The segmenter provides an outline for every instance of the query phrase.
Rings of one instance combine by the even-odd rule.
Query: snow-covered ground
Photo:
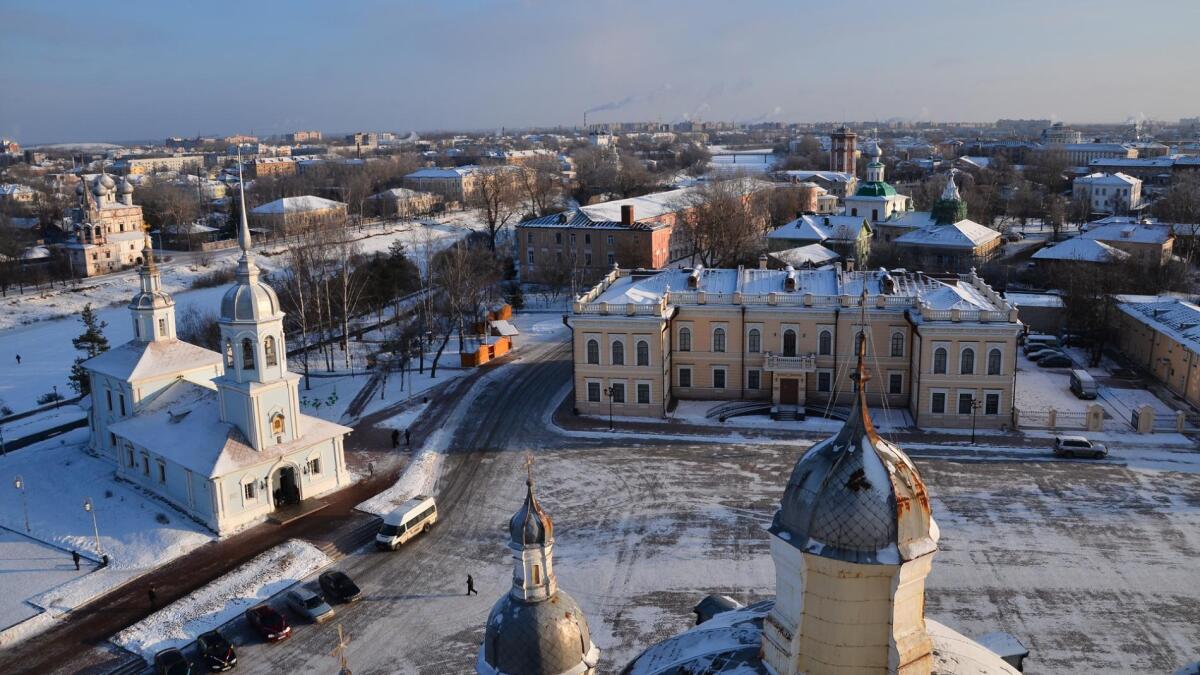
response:
[[[772,420],[769,415],[748,415],[729,418],[723,423],[715,418],[706,418],[707,411],[730,401],[691,400],[678,402],[676,409],[668,418],[696,425],[714,426],[724,428],[748,427],[817,432],[831,432],[840,429],[842,421],[831,418],[809,417],[805,420],[781,421]],[[875,408],[871,408],[870,412],[877,429],[886,432],[913,426],[912,421],[906,410]],[[653,421],[653,418],[641,418],[629,417],[630,421]]]
[[[1110,371],[1118,366],[1105,358],[1099,367],[1083,368],[1100,382],[1098,399],[1092,400],[1078,399],[1070,389],[1070,370],[1059,368],[1049,369],[1040,367],[1020,353],[1017,367],[1015,405],[1022,411],[1046,411],[1053,409],[1060,412],[1083,413],[1093,404],[1099,404],[1104,407],[1109,418],[1123,422],[1130,420],[1133,411],[1143,405],[1150,405],[1159,414],[1174,414],[1174,409],[1135,381],[1115,383],[1104,383],[1101,379],[1110,380]],[[1072,349],[1067,351],[1078,365],[1086,363],[1086,359],[1081,351]]]
[[[30,436],[43,431],[86,418],[88,413],[76,404],[64,404],[57,408],[52,408],[11,422],[3,426],[2,431],[6,442]]]
[[[291,540],[267,551],[247,563],[118,633],[111,639],[114,643],[149,660],[159,651],[171,647],[180,648],[195,640],[200,634],[218,627],[241,614],[245,609],[265,601],[330,563],[328,556],[310,544],[299,540]]]
[[[0,404],[19,412],[34,407],[38,397],[51,391],[55,384],[63,397],[72,395],[67,378],[73,360],[79,355],[70,343],[83,329],[76,316],[89,302],[107,324],[104,333],[113,347],[133,338],[132,325],[126,305],[138,287],[137,273],[130,271],[80,281],[78,286],[17,296],[11,295],[0,303]],[[429,225],[407,222],[365,231],[359,245],[364,252],[385,251],[396,241],[405,243],[410,255],[420,265],[424,264],[420,252],[427,244],[437,249],[446,246],[478,228],[478,213],[467,211],[445,216],[447,222]],[[235,251],[213,253],[207,268],[194,261],[162,264],[163,286],[175,298],[177,317],[194,308],[206,313],[216,314],[226,286],[191,290],[191,285],[200,275],[236,264]],[[259,255],[259,265],[267,272],[278,264],[270,255]],[[259,251],[273,251],[272,247],[255,247]],[[22,356],[21,364],[16,363],[16,355]]]
[[[69,551],[74,550],[97,561],[102,553],[110,556],[110,565],[52,587],[18,584],[15,576],[0,576],[0,592],[57,615],[66,612],[101,594],[215,539],[212,534],[174,509],[147,496],[133,486],[113,479],[113,465],[84,452],[88,430],[78,429],[64,435],[35,444],[0,458],[0,526],[19,532],[25,532],[22,493],[12,487],[18,475],[24,482],[32,537]],[[102,551],[97,551],[91,515],[82,508],[86,498],[93,500]]]
[[[43,611],[25,601],[30,597],[37,595],[92,572],[95,566],[91,560],[81,559],[81,570],[76,570],[70,552],[48,545],[24,535],[23,528],[15,531],[0,527],[0,578],[5,592],[0,594],[0,630],[29,619]]]

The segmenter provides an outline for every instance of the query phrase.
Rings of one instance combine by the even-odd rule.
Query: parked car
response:
[[[1037,366],[1045,368],[1066,367],[1070,367],[1075,364],[1066,355],[1057,354],[1055,355],[1047,355],[1037,360]]]
[[[159,675],[190,675],[192,672],[192,665],[178,648],[168,648],[157,653],[154,658],[155,668],[155,672]]]
[[[1015,231],[1011,231],[1006,235],[1007,241],[1012,242],[1019,242],[1025,238],[1023,234]]]
[[[320,587],[328,600],[338,602],[352,603],[362,598],[361,590],[344,571],[332,570],[321,574],[318,579]]]
[[[293,610],[312,621],[316,623],[322,623],[334,617],[334,610],[320,594],[306,587],[300,587],[288,592],[285,597],[288,604]]]
[[[268,605],[264,604],[249,608],[245,614],[248,623],[267,641],[275,642],[287,639],[291,634],[291,628],[286,619],[281,613]]]
[[[1054,454],[1067,457],[1089,457],[1099,459],[1106,457],[1108,453],[1107,448],[1103,445],[1094,443],[1082,436],[1056,436],[1054,440]]]
[[[197,644],[199,648],[202,662],[213,672],[222,672],[234,668],[238,662],[232,645],[216,630],[201,634],[197,639]]]
[[[434,498],[427,496],[418,496],[409,500],[387,515],[376,537],[376,546],[381,549],[394,550],[414,537],[429,530],[438,521],[438,513]]]
[[[1027,358],[1032,361],[1038,361],[1046,356],[1059,355],[1066,356],[1063,352],[1054,348],[1045,348],[1043,349],[1037,350],[1027,355]]]
[[[1088,400],[1097,398],[1098,392],[1098,386],[1094,379],[1087,371],[1080,369],[1073,369],[1071,373],[1069,388],[1078,398]]]

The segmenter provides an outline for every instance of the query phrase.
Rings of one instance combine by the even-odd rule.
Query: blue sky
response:
[[[1053,118],[1070,122],[1121,121],[1140,115],[1161,119],[1200,115],[1195,26],[1200,25],[1200,2],[1135,3],[1094,0],[1085,3],[1005,1],[809,2],[804,1],[572,2],[269,2],[256,0],[185,2],[23,2],[0,0],[0,134],[26,142],[124,140],[251,131],[263,135],[310,127],[328,131],[482,128],[580,123],[589,108],[589,121],[708,119],[810,121],[887,119],[992,120],[1001,117]]]

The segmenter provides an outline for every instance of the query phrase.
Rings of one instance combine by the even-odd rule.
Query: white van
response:
[[[1028,354],[1036,349],[1045,347],[1056,348],[1060,347],[1060,341],[1056,336],[1050,335],[1031,333],[1025,337],[1025,344],[1024,351]]]
[[[417,535],[426,532],[437,522],[438,514],[434,498],[427,496],[418,496],[411,499],[387,515],[375,539],[377,548],[388,550],[394,550]]]
[[[1093,377],[1083,369],[1072,369],[1070,377],[1070,389],[1079,399],[1095,399],[1097,396],[1097,385]]]

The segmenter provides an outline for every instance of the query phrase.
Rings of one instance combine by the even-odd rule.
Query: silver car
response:
[[[334,617],[334,610],[319,593],[305,587],[301,587],[288,592],[285,597],[287,604],[296,612],[316,623],[322,623]]]
[[[1103,445],[1093,442],[1082,436],[1056,436],[1054,440],[1054,454],[1067,457],[1089,457],[1097,459],[1105,458],[1108,453],[1107,448]]]

